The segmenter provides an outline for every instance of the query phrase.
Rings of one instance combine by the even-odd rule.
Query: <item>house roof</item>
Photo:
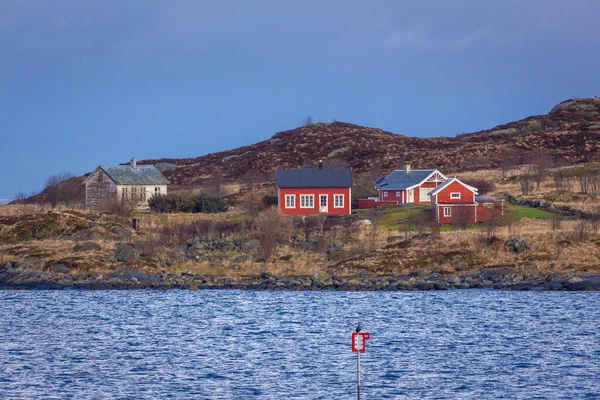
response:
[[[115,166],[103,166],[97,167],[104,171],[117,185],[161,185],[169,184],[169,182],[155,166],[151,165],[137,165],[135,168],[130,165],[119,165]]]
[[[278,169],[276,172],[276,182],[278,188],[306,188],[329,187],[352,187],[352,169],[315,169],[303,168],[305,169],[287,170]]]
[[[457,182],[469,190],[477,194],[478,189],[469,185],[468,185],[456,178],[450,178],[452,179],[448,179],[443,183],[428,193],[431,196],[436,194],[443,190],[443,189],[449,185],[454,182]]]
[[[475,196],[475,201],[479,202],[492,201],[502,201],[504,200],[495,196]]]
[[[426,170],[412,170],[408,173],[404,170],[395,170],[387,176],[376,181],[376,186],[378,189],[393,190],[403,190],[419,184],[428,178],[432,174],[438,170],[433,169]]]

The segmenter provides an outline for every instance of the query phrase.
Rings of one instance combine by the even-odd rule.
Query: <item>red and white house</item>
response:
[[[386,176],[379,179],[375,182],[375,186],[378,191],[378,198],[358,199],[359,208],[374,208],[383,204],[406,204],[419,203],[430,204],[430,199],[429,192],[437,187],[448,179],[441,172],[436,169],[418,170],[412,170],[410,165],[406,165],[404,170],[396,170]]]
[[[278,206],[281,213],[289,215],[311,215],[326,214],[347,215],[351,214],[352,169],[323,169],[321,161],[318,169],[311,169],[307,168],[294,170],[284,170],[278,169],[276,173],[276,179],[278,194]]]
[[[431,204],[435,214],[437,222],[441,224],[452,224],[456,223],[473,224],[480,222],[484,222],[494,218],[501,218],[504,214],[504,201],[496,197],[488,196],[477,196],[477,188],[468,185],[456,178],[446,179],[444,183],[429,192],[431,199]]]

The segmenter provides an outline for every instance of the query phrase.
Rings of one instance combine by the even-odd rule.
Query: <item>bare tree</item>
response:
[[[594,234],[597,234],[600,228],[600,206],[595,206],[590,213],[588,221],[589,221],[590,228]]]
[[[452,224],[455,230],[466,230],[473,221],[474,207],[470,206],[462,206],[458,206],[452,207]]]
[[[289,240],[290,237],[293,230],[292,224],[290,219],[280,213],[276,207],[272,207],[259,213],[255,220],[255,234],[260,243],[260,255],[263,259],[267,260],[271,258],[278,244],[281,244]]]
[[[77,191],[73,186],[68,184],[68,180],[76,176],[73,174],[67,171],[52,175],[46,179],[44,186],[44,193],[46,199],[54,209],[58,203],[63,202],[70,205],[75,199]]]
[[[553,214],[550,219],[549,221],[552,231],[556,231],[561,228],[562,224],[563,218],[561,215],[557,214]]]
[[[303,118],[300,124],[300,126],[308,126],[312,124],[313,124],[313,120],[311,116],[306,116],[308,117]]]
[[[511,171],[515,169],[519,164],[519,156],[512,150],[505,149],[507,150],[502,150],[499,154],[500,159],[500,163],[499,163],[503,178],[507,178]]]
[[[569,191],[572,189],[573,183],[572,177],[564,172],[563,170],[559,170],[553,174],[553,178],[555,185],[556,189],[559,191]]]
[[[20,191],[14,196],[14,200],[18,202],[21,202],[27,199],[27,197],[28,197],[26,193],[22,191]]]
[[[536,189],[539,190],[541,184],[545,179],[552,164],[552,158],[544,152],[540,151],[531,155],[528,161],[529,164],[531,164],[531,174],[536,184]]]
[[[203,183],[203,188],[206,193],[207,194],[222,197],[225,195],[224,183],[224,179],[222,174],[219,170],[215,170],[209,179],[205,180],[204,185]]]
[[[375,208],[370,210],[367,214],[367,218],[371,221],[370,227],[369,238],[370,249],[373,250],[376,248],[377,239],[379,231],[379,226],[384,216],[384,212]]]
[[[530,194],[533,190],[534,186],[534,179],[533,175],[532,175],[526,171],[519,178],[519,185],[521,189],[522,195],[526,195]]]

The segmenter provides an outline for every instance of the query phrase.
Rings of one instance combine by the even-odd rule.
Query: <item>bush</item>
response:
[[[272,207],[259,213],[255,220],[255,234],[260,243],[260,251],[259,256],[266,260],[270,259],[277,245],[287,242],[290,238],[293,231],[291,220],[287,217],[280,214],[276,207]]]
[[[214,213],[223,212],[228,210],[228,203],[219,196],[203,194],[193,196],[191,193],[181,192],[183,193],[171,193],[164,195],[156,195],[151,197],[148,201],[149,206],[152,211],[159,213],[176,213],[180,212],[195,213],[203,212],[204,213]]]
[[[478,189],[478,194],[483,195],[488,194],[492,192],[496,189],[496,185],[492,180],[480,179],[469,179],[461,180],[465,183]]]

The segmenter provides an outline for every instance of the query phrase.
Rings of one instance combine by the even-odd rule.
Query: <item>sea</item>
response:
[[[0,291],[0,399],[357,399],[357,354],[351,351],[351,335],[359,321],[363,331],[371,334],[360,357],[361,399],[600,399],[600,292],[512,292],[485,290],[462,290],[439,292],[318,292],[209,290],[191,291],[178,290],[90,291]]]

